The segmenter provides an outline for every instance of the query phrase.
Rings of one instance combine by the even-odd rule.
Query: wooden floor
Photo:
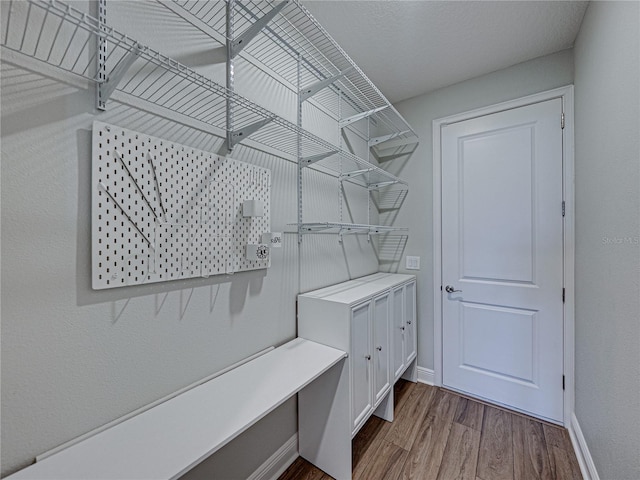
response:
[[[398,479],[443,480],[465,479],[474,480],[488,480],[583,479],[566,429],[546,424],[531,418],[473,401],[439,388],[399,380],[395,388],[395,422],[389,423],[373,415],[353,440],[353,480],[394,480]],[[332,478],[299,457],[278,480],[328,480]]]

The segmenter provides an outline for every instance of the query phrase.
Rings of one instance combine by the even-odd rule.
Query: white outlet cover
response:
[[[406,259],[406,269],[409,270],[419,270],[420,268],[420,257],[418,256],[407,256]]]

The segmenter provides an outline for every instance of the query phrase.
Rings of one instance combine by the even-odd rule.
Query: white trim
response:
[[[417,367],[417,380],[418,382],[433,386],[435,385],[434,380],[434,370],[422,367]]]
[[[584,480],[599,480],[600,478],[598,474],[593,460],[589,450],[575,413],[572,413],[568,430],[570,437]]]
[[[297,432],[252,474],[246,480],[275,480],[299,457],[298,448],[298,436]]]
[[[434,385],[440,387],[443,385],[442,372],[442,257],[441,243],[442,237],[441,227],[442,215],[441,192],[441,128],[445,123],[445,119],[435,119],[433,123],[432,139],[433,147],[432,167],[433,171],[432,175],[433,187],[433,281],[434,315],[433,319],[434,327]]]
[[[570,424],[574,408],[574,247],[575,243],[574,230],[574,215],[575,209],[574,192],[574,108],[573,85],[559,88],[459,114],[432,120],[433,150],[432,174],[433,182],[433,257],[434,303],[433,307],[434,317],[434,358],[435,386],[442,386],[442,297],[441,292],[442,278],[441,223],[442,219],[441,206],[441,128],[446,125],[557,98],[562,99],[565,116],[565,127],[563,131],[563,191],[566,210],[564,221],[564,277],[565,293],[564,316],[564,363],[565,385],[563,422],[566,427]]]
[[[575,401],[575,379],[574,372],[575,338],[574,324],[575,313],[575,213],[574,174],[575,170],[574,163],[574,91],[573,86],[567,86],[563,95],[563,110],[565,114],[565,125],[563,137],[563,186],[565,206],[564,229],[564,282],[565,292],[564,315],[564,366],[565,384],[564,407],[564,422],[565,426],[570,424],[574,415]]]

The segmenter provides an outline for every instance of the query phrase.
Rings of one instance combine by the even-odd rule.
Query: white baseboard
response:
[[[296,433],[252,474],[247,480],[275,480],[299,457],[298,448],[298,437]]]
[[[571,421],[568,429],[571,441],[583,476],[584,480],[600,480],[599,476],[587,445],[586,441],[582,432],[575,413],[571,413]]]
[[[418,382],[424,383],[433,386],[435,383],[435,377],[434,370],[418,366],[417,369]]]

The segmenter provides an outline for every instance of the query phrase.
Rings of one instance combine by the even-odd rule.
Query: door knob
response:
[[[445,288],[445,290],[447,293],[462,292],[462,290],[460,290],[454,289],[454,287],[450,285],[447,285]]]

